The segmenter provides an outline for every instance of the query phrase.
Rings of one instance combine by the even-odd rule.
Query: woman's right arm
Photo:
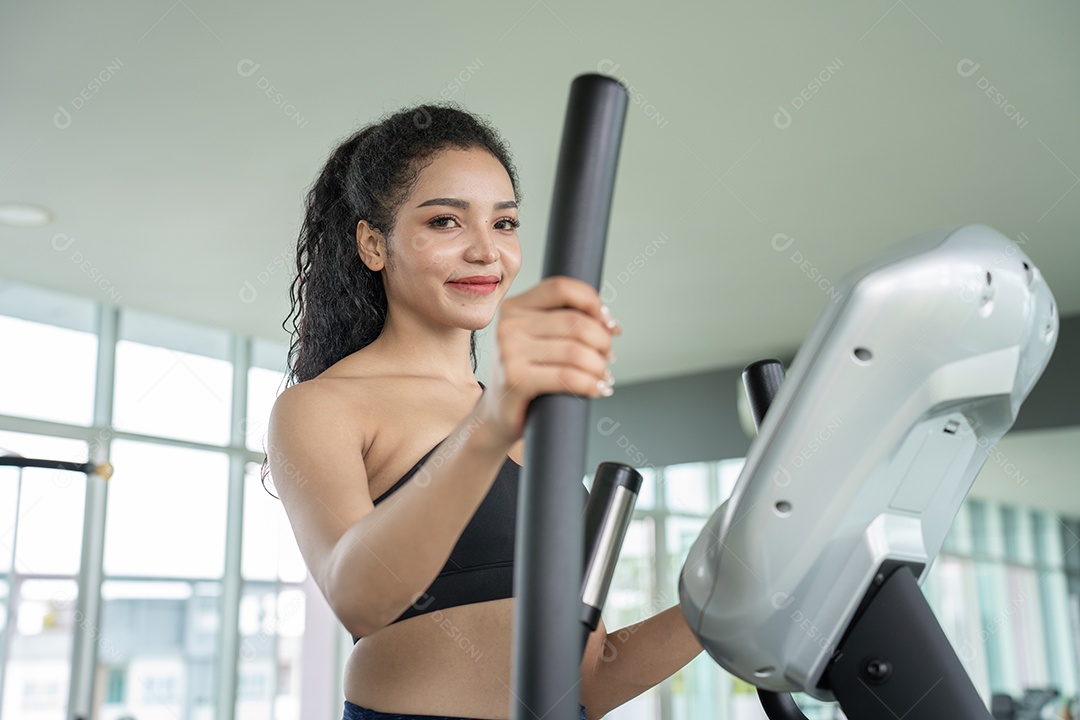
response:
[[[553,277],[502,303],[495,337],[492,376],[479,403],[411,480],[377,508],[371,501],[361,450],[366,445],[363,431],[342,419],[353,414],[341,396],[319,382],[302,383],[284,391],[273,406],[268,433],[268,455],[273,482],[284,505],[305,562],[336,616],[354,636],[367,636],[396,619],[436,579],[465,528],[490,489],[511,447],[523,434],[526,411],[530,401],[541,394],[570,393],[593,398],[605,393],[602,384],[617,325],[604,315],[599,294],[589,284],[569,277]]]
[[[432,583],[445,564],[460,535],[486,495],[506,457],[508,447],[494,440],[472,412],[409,481],[378,507],[373,504],[361,452],[365,440],[361,431],[343,420],[349,411],[338,394],[316,382],[293,386],[280,395],[272,411],[268,435],[268,456],[273,483],[285,508],[305,562],[335,615],[354,636],[367,636],[396,619]]]

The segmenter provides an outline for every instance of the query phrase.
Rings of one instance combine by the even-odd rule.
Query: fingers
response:
[[[506,384],[527,394],[568,393],[591,397],[611,395],[614,380],[607,366],[614,358],[613,337],[621,333],[621,327],[613,319],[594,288],[585,282],[564,275],[547,279],[520,296],[506,299],[501,307],[496,339],[506,371]]]
[[[621,334],[621,326],[613,319],[594,288],[584,281],[568,276],[551,276],[543,280],[527,292],[513,298],[507,298],[507,302],[513,300],[520,308],[528,310],[548,310],[554,308],[572,308],[592,317],[617,335]]]
[[[598,381],[611,379],[606,355],[595,348],[576,341],[563,339],[541,340],[531,343],[528,350],[531,356],[528,360],[531,366],[548,366],[556,368],[555,378],[559,377],[558,373],[565,367],[583,374],[583,379],[579,380],[575,375],[568,384],[579,387],[581,381],[590,380],[593,385]]]
[[[567,339],[595,349],[602,356],[607,356],[613,346],[613,333],[597,320],[577,310],[559,309],[545,312],[509,313],[504,314],[505,329],[515,333],[526,334],[534,338],[554,340]]]
[[[507,428],[504,439],[509,444],[522,436],[528,404],[536,397],[548,394],[568,394],[593,398],[613,395],[614,380],[607,365],[614,361],[613,338],[623,332],[618,323],[614,321],[595,288],[583,281],[566,276],[552,276],[521,294],[505,298],[501,304],[494,339],[493,373],[481,403],[485,416],[494,419],[496,427]]]
[[[601,394],[614,383],[607,365],[612,355],[610,335],[593,320],[583,318],[579,315],[559,323],[559,318],[547,317],[537,321],[537,326],[545,326],[546,332],[527,325],[519,327],[509,320],[501,322],[497,329],[496,343],[503,361],[507,386],[526,388],[539,394],[555,392],[571,392],[590,395]]]

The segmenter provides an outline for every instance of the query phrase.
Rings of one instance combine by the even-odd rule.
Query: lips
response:
[[[447,284],[457,290],[473,295],[486,295],[494,292],[498,285],[500,280],[497,276],[489,275],[483,276],[471,276],[450,281]]]

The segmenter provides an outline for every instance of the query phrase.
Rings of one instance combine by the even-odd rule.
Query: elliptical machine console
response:
[[[995,444],[1012,425],[1022,403],[1045,368],[1058,338],[1058,320],[1053,297],[1037,268],[1016,244],[988,226],[970,225],[923,234],[896,245],[877,260],[855,270],[837,285],[840,301],[827,304],[774,397],[757,398],[761,425],[730,499],[715,511],[689,552],[679,579],[680,603],[687,621],[710,656],[726,670],[766,692],[803,692],[822,700],[838,700],[850,719],[882,716],[883,704],[899,718],[919,703],[919,718],[990,717],[916,586],[923,581],[963,500]],[[764,691],[762,700],[771,717],[796,717],[793,702],[781,703]]]

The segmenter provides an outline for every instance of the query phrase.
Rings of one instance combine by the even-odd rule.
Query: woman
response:
[[[612,393],[612,337],[621,331],[590,285],[569,277],[549,278],[526,292],[502,301],[521,266],[516,173],[507,149],[493,128],[453,105],[424,105],[400,111],[354,134],[332,154],[308,196],[291,295],[294,338],[289,359],[289,386],[276,401],[269,426],[268,466],[310,572],[338,618],[357,640],[344,670],[345,718],[370,720],[417,716],[506,719],[511,708],[512,567],[517,471],[523,462],[524,411],[535,396],[557,392],[597,398]],[[669,676],[700,651],[677,606],[629,629],[613,644],[602,622],[588,641],[582,667],[582,718],[597,718]],[[488,387],[476,381],[475,332],[491,323],[501,305]]]

